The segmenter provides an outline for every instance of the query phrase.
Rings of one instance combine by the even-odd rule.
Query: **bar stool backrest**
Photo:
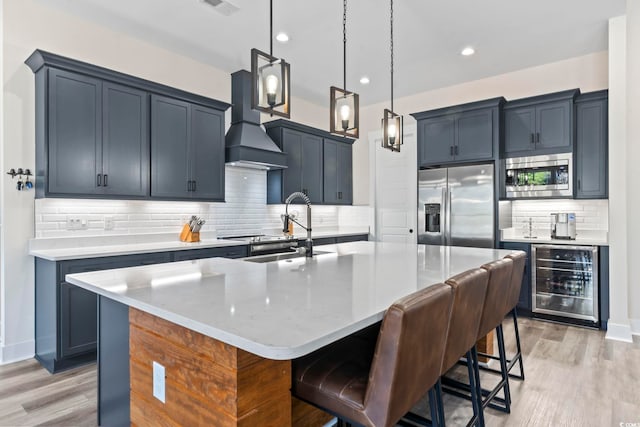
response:
[[[456,364],[460,357],[472,348],[477,339],[486,293],[489,276],[488,270],[477,268],[460,274],[448,279],[445,283],[453,288],[454,293],[452,311],[446,346],[445,355],[443,361],[442,374],[447,371]]]
[[[504,309],[508,295],[509,288],[511,285],[511,278],[513,267],[513,261],[507,257],[484,265],[480,268],[487,270],[489,274],[488,284],[483,311],[478,332],[478,338],[485,336],[492,330],[502,323],[505,316]]]
[[[451,311],[453,292],[450,286],[443,284],[436,284],[396,301],[387,311],[382,323],[373,358],[364,403],[365,413],[375,426],[392,426],[419,401],[436,382],[440,375]]]
[[[508,296],[506,299],[506,304],[503,310],[505,315],[509,313],[518,303],[520,295],[526,260],[526,252],[520,252],[508,255],[504,258],[510,258],[513,262],[513,267],[511,281],[511,285],[508,291]]]

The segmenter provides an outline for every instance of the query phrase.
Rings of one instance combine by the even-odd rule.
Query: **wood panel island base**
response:
[[[131,423],[138,426],[151,425],[183,426],[187,425],[232,426],[321,426],[330,420],[331,416],[298,400],[293,404],[290,392],[291,382],[291,362],[265,359],[141,311],[129,308],[130,377],[131,395]],[[153,396],[153,360],[165,367],[165,404]]]
[[[98,294],[98,424],[107,426],[146,425],[276,426],[321,427],[332,417],[291,397],[291,361],[381,321],[387,308],[397,299],[512,253],[506,250],[367,242],[354,242],[323,246],[316,256],[261,263],[221,258],[214,258],[66,275],[66,281]],[[162,367],[154,372],[154,362]]]

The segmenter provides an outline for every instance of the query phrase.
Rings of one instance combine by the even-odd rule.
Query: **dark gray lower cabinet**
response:
[[[94,361],[96,356],[97,328],[97,300],[95,294],[65,282],[64,277],[68,274],[167,262],[171,261],[171,252],[162,253],[131,255],[55,262],[39,258],[35,260],[36,275],[35,288],[36,310],[35,314],[36,320],[35,334],[36,338],[36,358],[48,370],[53,373],[89,362]]]
[[[531,316],[532,304],[531,275],[531,251],[529,243],[513,242],[500,242],[500,249],[519,250],[526,252],[527,256],[519,300],[517,305],[518,315]]]
[[[95,350],[96,342],[96,337],[97,319],[95,315],[95,294],[82,288],[63,282],[60,285],[60,353],[62,358],[68,358],[80,354]]]

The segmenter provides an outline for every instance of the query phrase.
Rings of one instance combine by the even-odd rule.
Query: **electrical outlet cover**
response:
[[[163,403],[165,403],[165,367],[157,362],[153,361],[153,396],[159,400]]]

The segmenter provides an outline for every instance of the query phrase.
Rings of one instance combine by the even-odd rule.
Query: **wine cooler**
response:
[[[598,304],[598,252],[596,246],[536,245],[532,245],[532,302],[533,312],[584,320],[597,323],[599,321]]]

